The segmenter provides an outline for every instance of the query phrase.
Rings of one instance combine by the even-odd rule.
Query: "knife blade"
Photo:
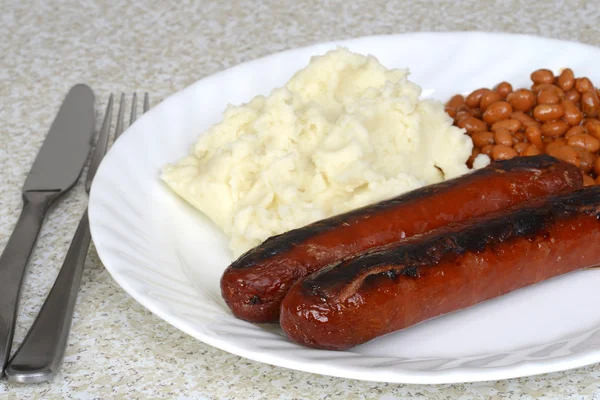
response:
[[[40,149],[23,187],[23,206],[21,214],[5,248],[0,257],[0,359],[2,375],[9,356],[13,338],[20,291],[26,267],[45,217],[51,205],[77,182],[89,153],[91,146],[95,123],[94,106],[94,94],[88,86],[80,84],[70,89],[61,106]]]

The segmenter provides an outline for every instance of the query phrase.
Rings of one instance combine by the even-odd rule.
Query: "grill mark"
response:
[[[404,242],[382,248],[335,265],[329,266],[302,282],[302,291],[308,295],[330,298],[335,295],[342,301],[353,295],[367,278],[371,284],[376,279],[398,279],[402,277],[419,278],[419,268],[438,266],[440,262],[456,260],[467,252],[479,253],[499,243],[525,237],[533,238],[537,235],[547,235],[547,230],[559,220],[567,219],[583,213],[596,216],[598,220],[600,213],[600,187],[596,186],[577,191],[567,195],[556,196],[544,201],[535,201],[525,208],[518,206],[511,211],[503,211],[465,223],[453,224],[424,235],[409,238]]]

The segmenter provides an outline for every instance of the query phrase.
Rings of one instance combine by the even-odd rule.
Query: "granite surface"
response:
[[[595,45],[600,45],[600,9],[595,1],[564,0],[539,2],[510,0],[499,1],[357,0],[231,0],[173,1],[77,0],[32,1],[0,0],[0,250],[5,246],[21,208],[20,187],[64,95],[74,83],[85,82],[95,89],[99,114],[110,91],[151,92],[153,104],[205,76],[241,62],[286,49],[332,40],[369,35],[421,31],[476,30],[518,32],[579,41]],[[199,342],[154,316],[118,287],[101,264],[92,245],[86,265],[65,362],[54,382],[27,386],[0,381],[0,398],[60,399],[65,398],[92,399],[125,398],[231,399],[302,398],[394,399],[418,397],[423,398],[600,399],[600,365],[527,378],[469,384],[427,386],[374,383],[312,375],[245,360]],[[22,340],[56,275],[87,199],[81,183],[60,202],[45,224],[27,274],[20,309],[14,347]]]

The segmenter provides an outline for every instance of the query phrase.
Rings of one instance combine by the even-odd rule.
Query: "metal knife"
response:
[[[73,87],[66,96],[27,177],[22,191],[23,209],[11,236],[0,258],[0,357],[2,376],[10,354],[18,305],[19,295],[27,263],[34,247],[45,216],[51,205],[77,182],[87,158],[91,146],[95,123],[94,106],[94,94],[88,86],[79,84]]]

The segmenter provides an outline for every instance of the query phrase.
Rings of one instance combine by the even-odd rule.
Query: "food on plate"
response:
[[[544,153],[574,164],[584,172],[584,182],[586,186],[600,183],[600,161],[599,157],[600,143],[600,92],[587,77],[575,78],[574,72],[567,67],[557,75],[547,69],[536,70],[531,75],[532,87],[513,90],[511,83],[502,82],[493,89],[481,88],[474,91],[467,96],[455,95],[447,103],[445,108],[457,127],[465,128],[472,139],[474,146],[468,165],[472,165],[476,157],[483,153],[495,160],[507,159],[520,155],[527,156]]]
[[[600,264],[600,246],[594,245],[600,241],[600,187],[595,186],[544,200],[536,199],[526,206],[519,206],[465,222],[446,226],[424,235],[415,236],[397,244],[333,264],[294,284],[282,302],[280,322],[284,331],[293,341],[307,346],[324,349],[343,350],[385,334],[399,330],[440,315],[459,310],[532,284],[572,271]]]
[[[580,170],[574,166],[546,155],[534,157],[521,157],[502,162],[493,163],[487,167],[451,180],[421,188],[400,196],[317,222],[273,237],[243,255],[227,268],[221,279],[222,296],[236,317],[253,322],[276,322],[279,315],[280,303],[294,282],[328,265],[372,248],[400,241],[411,236],[421,234],[442,226],[513,206],[529,199],[570,192],[582,187],[582,175]]]
[[[419,99],[421,88],[407,79],[409,71],[402,69],[387,69],[373,57],[360,55],[341,48],[313,58],[307,66],[295,74],[284,87],[273,90],[268,96],[257,96],[245,105],[227,107],[221,121],[199,137],[189,156],[164,169],[162,177],[171,189],[214,221],[230,237],[230,247],[236,257],[270,237],[315,221],[380,201],[423,186],[461,175],[469,171],[465,163],[471,154],[473,144],[463,130],[455,127],[439,101]],[[483,166],[490,160],[482,156],[476,165]]]
[[[408,80],[407,69],[386,69],[377,59],[340,48],[315,57],[280,88],[240,106],[228,106],[221,121],[199,137],[188,156],[164,168],[162,177],[172,190],[212,219],[230,238],[229,247],[237,258],[221,277],[221,295],[236,317],[255,323],[279,322],[291,340],[311,347],[342,350],[445,313],[455,311],[554,276],[600,263],[600,249],[584,244],[600,238],[600,188],[581,189],[600,181],[600,94],[588,78],[576,78],[569,68],[556,75],[544,68],[531,73],[532,88],[514,90],[509,82],[452,97],[445,106],[434,100],[420,99],[421,88]]]

